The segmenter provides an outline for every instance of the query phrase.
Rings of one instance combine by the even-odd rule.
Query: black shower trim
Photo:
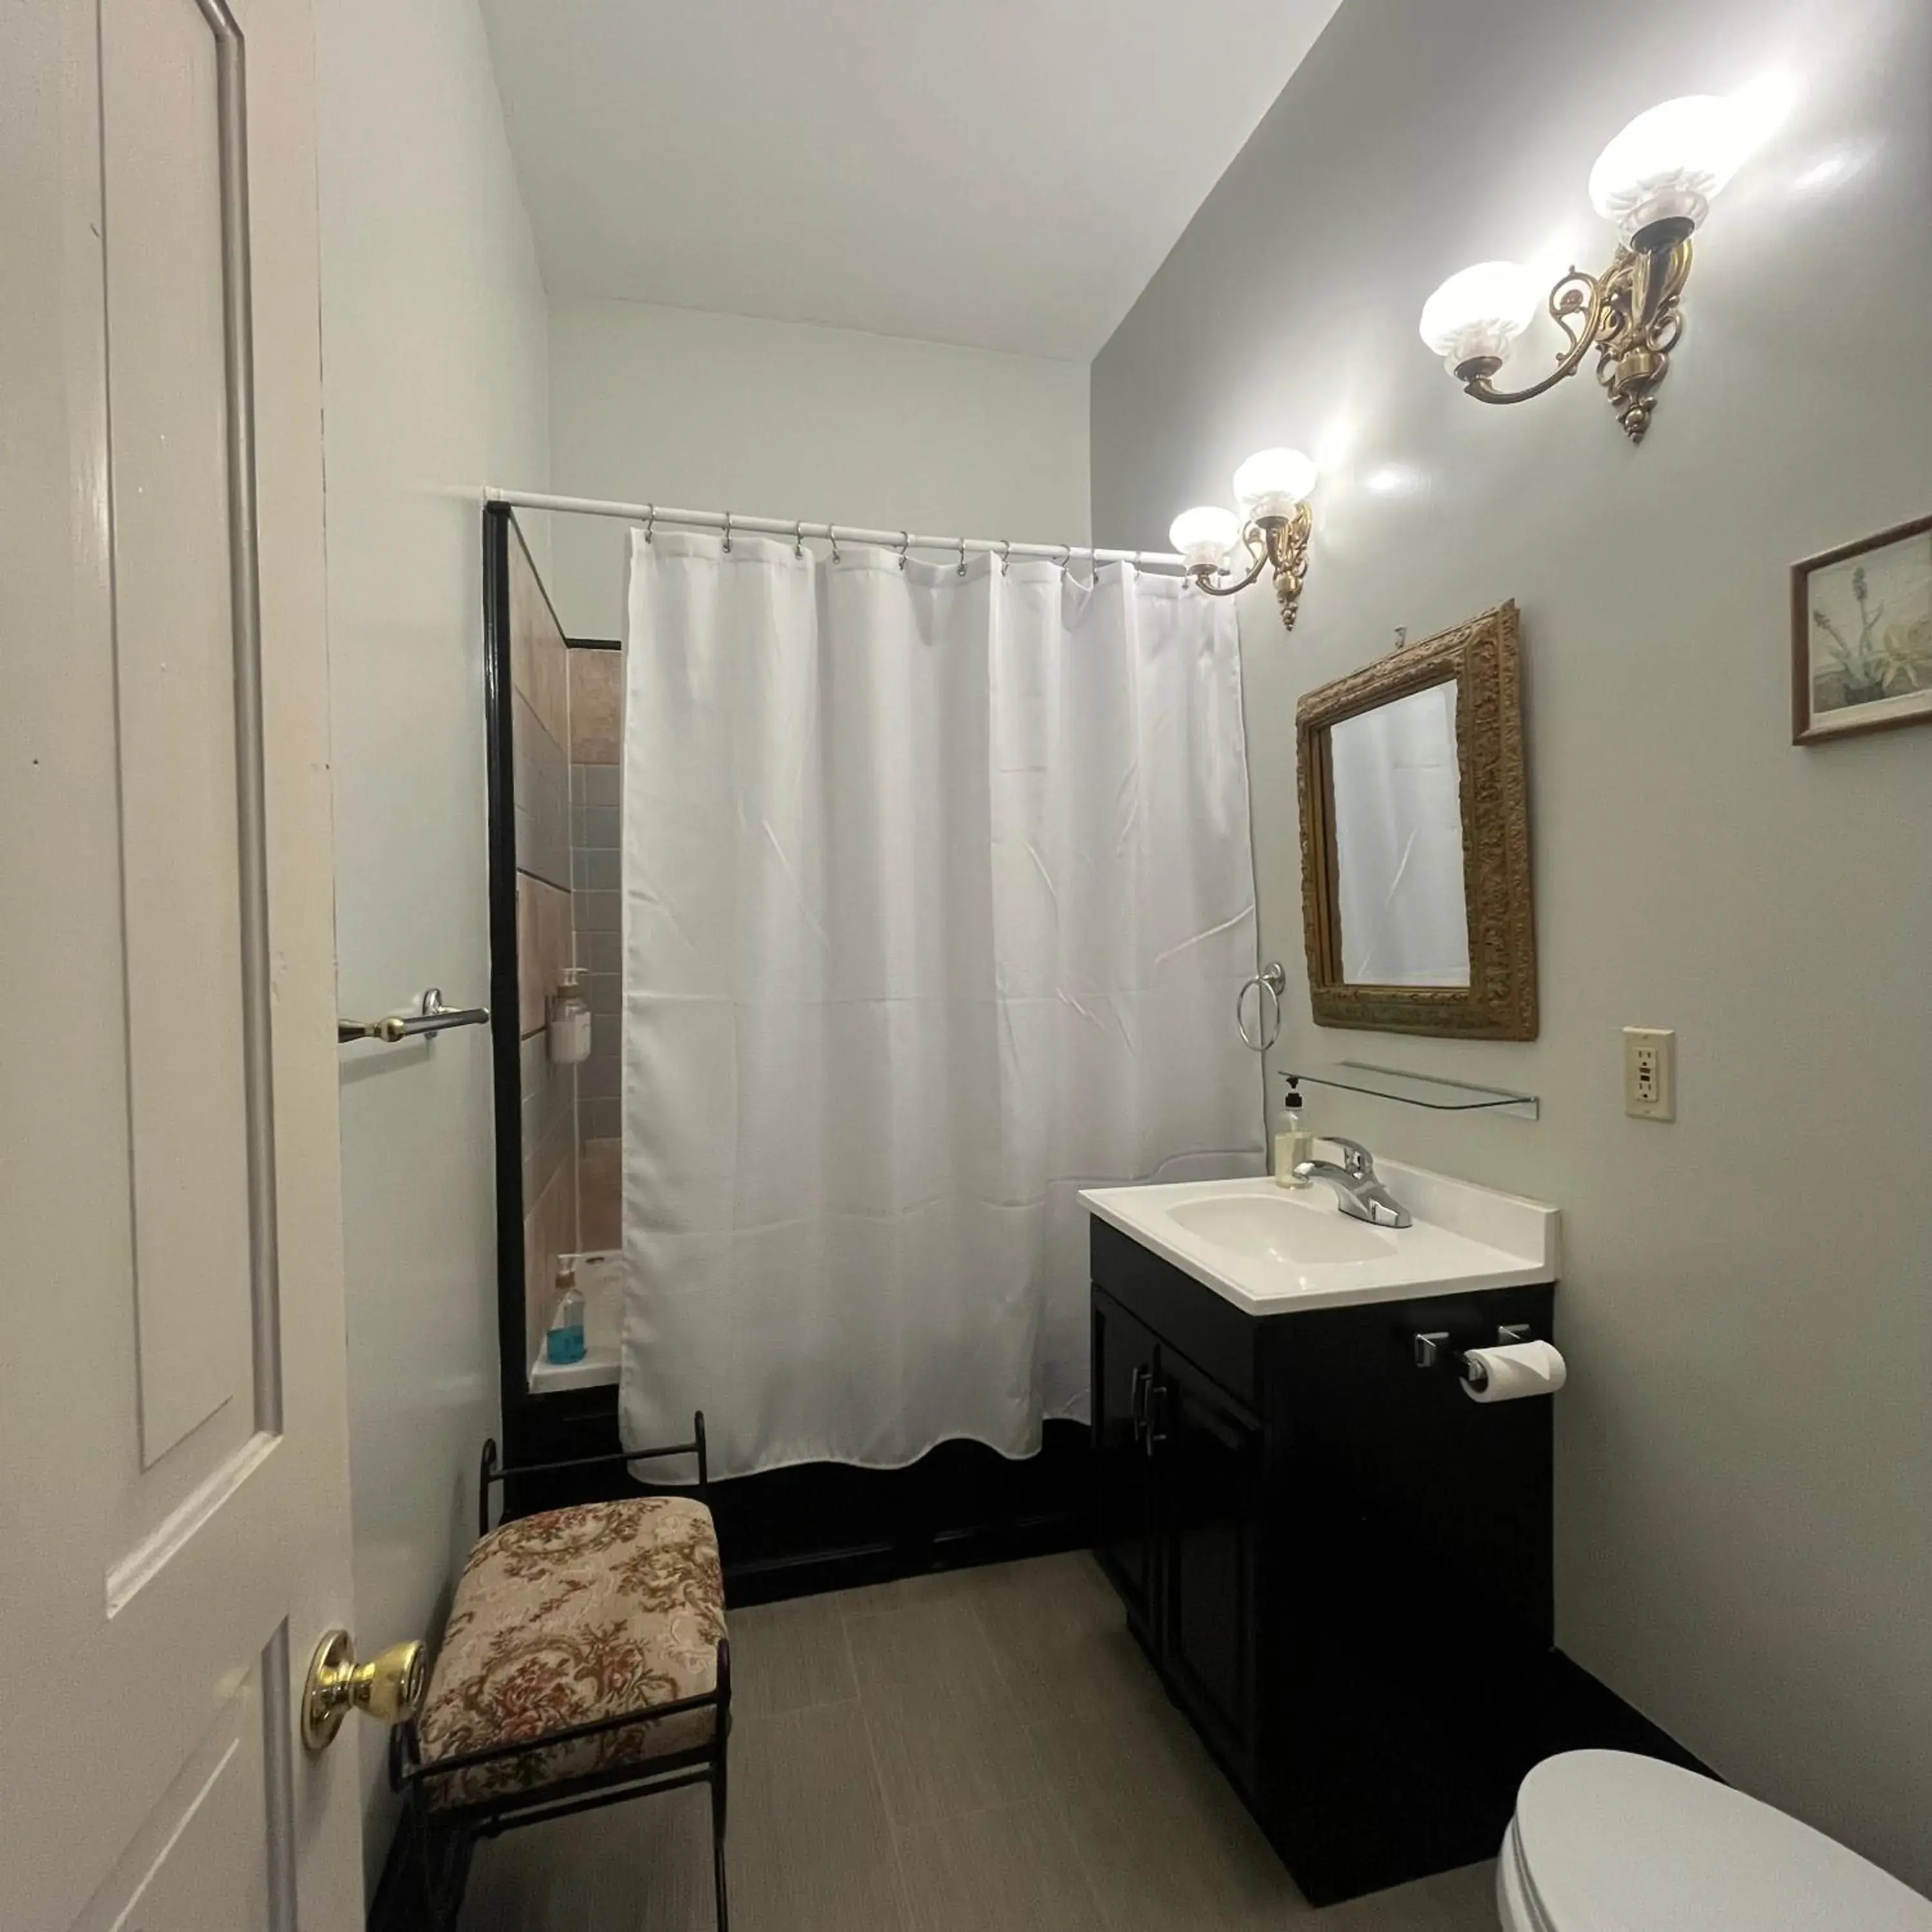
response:
[[[523,1180],[513,759],[509,573],[510,544],[523,541],[508,506],[490,504],[484,509],[482,529],[488,868],[500,1384],[502,1434],[509,1460],[524,1460],[520,1438],[528,1396],[524,1364]]]

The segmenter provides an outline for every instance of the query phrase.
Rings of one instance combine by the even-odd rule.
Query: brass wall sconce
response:
[[[1568,340],[1553,371],[1521,390],[1500,391],[1492,384],[1512,341],[1528,326],[1541,294],[1530,271],[1510,262],[1483,262],[1451,277],[1430,296],[1420,315],[1420,335],[1470,395],[1486,404],[1512,404],[1540,394],[1574,374],[1594,349],[1597,374],[1620,424],[1633,442],[1642,440],[1684,326],[1680,299],[1691,266],[1691,236],[1708,214],[1711,202],[1774,124],[1784,105],[1782,92],[1760,86],[1730,97],[1688,96],[1652,108],[1630,122],[1604,148],[1592,170],[1588,186],[1593,206],[1618,227],[1621,244],[1609,267],[1594,277],[1573,267],[1548,291],[1546,309]]]
[[[1229,596],[1256,582],[1264,569],[1271,568],[1284,628],[1292,630],[1306,570],[1312,517],[1306,499],[1316,477],[1315,464],[1299,450],[1276,448],[1259,452],[1248,458],[1235,472],[1232,486],[1246,514],[1243,518],[1220,506],[1202,506],[1183,512],[1170,527],[1170,541],[1184,558],[1186,573],[1198,588],[1210,596]],[[1252,560],[1245,574],[1233,582],[1219,582],[1238,544]]]

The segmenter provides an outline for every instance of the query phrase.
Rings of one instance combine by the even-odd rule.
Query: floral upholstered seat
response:
[[[707,1747],[713,1740],[716,1712],[704,1708],[436,1776],[436,1761],[544,1736],[578,1724],[710,1693],[716,1688],[717,1645],[726,1633],[718,1548],[709,1510],[694,1500],[658,1496],[584,1504],[514,1520],[487,1534],[473,1548],[460,1580],[418,1724],[427,1796],[435,1807],[476,1804],[511,1792],[526,1793],[592,1773]]]

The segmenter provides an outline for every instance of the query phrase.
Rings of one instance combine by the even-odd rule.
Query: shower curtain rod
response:
[[[1052,560],[1064,563],[1077,557],[1098,564],[1116,562],[1179,567],[1185,560],[1177,554],[920,535],[899,530],[880,530],[824,523],[684,509],[658,505],[622,502],[491,488],[483,491],[484,502],[558,513],[601,516],[627,520],[766,535],[878,545],[896,550],[918,549]]]

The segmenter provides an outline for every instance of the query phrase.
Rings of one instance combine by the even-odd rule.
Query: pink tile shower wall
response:
[[[614,1247],[620,1241],[620,1066],[617,1039],[620,1002],[619,758],[621,743],[623,660],[621,651],[578,648],[570,652],[572,864],[577,958],[588,970],[588,995],[592,1012],[592,1048],[579,1075],[578,1118],[580,1232],[586,1249]]]

